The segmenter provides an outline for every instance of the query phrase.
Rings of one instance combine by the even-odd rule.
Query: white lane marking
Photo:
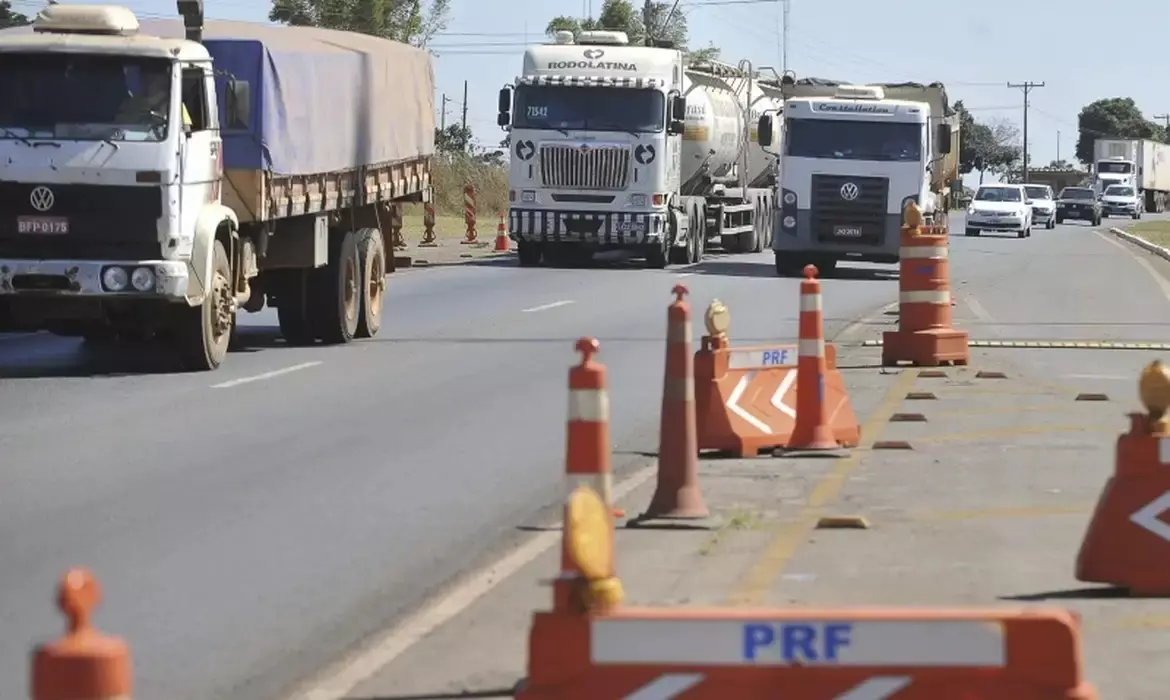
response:
[[[1108,233],[1098,230],[1093,230],[1097,235],[1107,242],[1126,252],[1128,256],[1140,265],[1154,280],[1168,301],[1170,301],[1170,283],[1145,259],[1135,254],[1134,248],[1137,246],[1120,242],[1112,233]]]
[[[518,547],[495,562],[474,573],[441,597],[425,605],[417,612],[383,634],[368,647],[324,673],[303,690],[290,696],[286,700],[343,700],[359,686],[431,633],[473,605],[484,596],[561,542],[561,531],[550,530],[537,533]],[[613,488],[613,498],[616,503],[657,474],[657,462],[630,474]]]
[[[676,278],[682,279],[683,278],[689,277],[694,275],[695,273],[691,272],[687,272],[685,273],[681,273],[676,275]]]
[[[523,309],[522,313],[533,313],[569,305],[576,303],[572,300],[562,300],[529,308]]]
[[[622,700],[672,700],[684,692],[694,687],[703,681],[705,674],[693,673],[679,673],[675,674],[665,674],[627,696]]]
[[[213,389],[229,388],[258,381],[261,381],[308,369],[322,364],[322,361],[311,361],[260,374],[235,379],[212,385]]]
[[[842,695],[838,696],[836,700],[885,700],[906,687],[911,683],[911,677],[885,677],[877,676],[869,679]]]

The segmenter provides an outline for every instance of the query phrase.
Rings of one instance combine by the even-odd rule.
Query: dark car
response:
[[[1094,226],[1100,225],[1102,218],[1102,207],[1093,188],[1079,187],[1065,187],[1058,195],[1056,205],[1056,223],[1061,224],[1066,220],[1075,220],[1088,221]]]

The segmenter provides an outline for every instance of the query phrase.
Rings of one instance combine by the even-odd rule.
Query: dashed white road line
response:
[[[999,335],[994,327],[995,320],[987,310],[975,297],[968,294],[964,296],[964,301],[978,320],[992,327],[987,329],[988,333],[992,335]]]
[[[572,300],[561,300],[529,308],[523,309],[522,313],[533,313],[553,309],[573,304],[576,302]]]
[[[211,388],[216,389],[230,388],[254,382],[266,380],[311,368],[322,364],[322,361],[311,361],[255,375],[243,377],[212,385]]]
[[[560,544],[562,533],[558,530],[547,530],[536,534],[493,564],[475,573],[440,598],[425,606],[418,612],[387,632],[368,647],[324,673],[308,687],[291,696],[286,700],[343,700],[359,686],[435,630],[461,613],[544,553]],[[613,487],[613,500],[620,500],[657,474],[656,462],[633,473]],[[556,572],[549,572],[550,579]]]

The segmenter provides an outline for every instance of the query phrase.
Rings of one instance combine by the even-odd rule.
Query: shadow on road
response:
[[[777,274],[771,261],[751,261],[723,259],[703,262],[687,271],[706,276],[711,275],[737,277],[751,277],[785,279],[799,279],[803,276],[798,272],[788,275],[781,276]],[[898,272],[894,269],[887,270],[883,269],[852,267],[837,267],[835,270],[822,274],[821,279],[855,280],[860,281],[886,281],[898,279]]]
[[[1034,602],[1049,600],[1087,600],[1125,598],[1130,597],[1130,592],[1126,588],[1112,587],[1090,587],[1084,588],[1047,591],[1029,594],[1022,594],[1010,596],[1000,596],[999,600],[1011,601]]]

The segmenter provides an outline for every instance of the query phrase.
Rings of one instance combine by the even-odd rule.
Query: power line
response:
[[[1028,125],[1029,97],[1032,90],[1036,88],[1041,88],[1045,87],[1045,82],[1026,81],[1022,83],[1007,83],[1008,89],[1022,89],[1024,101],[1023,108],[1022,159],[1022,172],[1023,176],[1022,181],[1026,185],[1029,181],[1028,133]]]

